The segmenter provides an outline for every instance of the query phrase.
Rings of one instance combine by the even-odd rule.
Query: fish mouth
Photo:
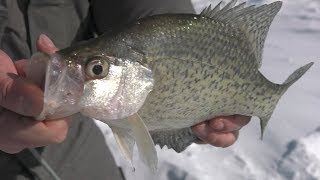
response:
[[[76,64],[70,61],[64,59],[57,53],[53,53],[55,54],[50,55],[47,61],[47,65],[46,69],[44,89],[44,102],[43,109],[40,115],[35,118],[39,120],[50,119],[56,119],[66,117],[74,114],[78,112],[80,108],[78,104],[80,100],[83,93],[85,78],[83,73],[82,66]]]

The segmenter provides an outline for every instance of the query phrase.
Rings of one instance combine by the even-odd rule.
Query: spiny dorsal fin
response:
[[[233,8],[237,1],[235,0],[233,0],[226,5],[226,6],[221,9],[220,8],[220,7],[222,3],[222,1],[217,4],[212,10],[211,8],[211,4],[203,10],[200,14],[200,16],[211,18],[217,19],[216,18],[216,16],[222,14],[227,11],[231,9],[235,9]],[[241,3],[244,4],[246,3]]]
[[[234,7],[237,2],[237,0],[234,0],[230,1],[227,5],[222,8],[220,12],[222,13],[225,12]]]
[[[267,5],[263,5],[259,7],[252,6],[244,7],[246,3],[242,3],[234,7],[237,1],[233,0],[220,10],[220,6],[221,2],[212,10],[210,6],[204,9],[200,14],[200,16],[208,18],[225,23],[232,24],[232,25],[241,29],[246,33],[249,39],[253,46],[253,51],[255,52],[259,67],[261,66],[262,54],[264,43],[270,26],[275,16],[279,11],[283,2],[278,1]]]

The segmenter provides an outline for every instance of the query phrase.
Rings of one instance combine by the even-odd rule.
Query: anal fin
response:
[[[188,128],[169,130],[171,131],[154,131],[150,132],[155,143],[159,145],[162,149],[165,144],[168,148],[172,148],[174,150],[179,153],[183,151],[197,139],[192,130],[190,127],[186,127]]]

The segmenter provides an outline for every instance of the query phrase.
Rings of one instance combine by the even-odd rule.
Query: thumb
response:
[[[32,56],[31,58],[31,62],[26,66],[25,70],[25,74],[27,78],[40,87],[44,86],[47,61],[49,57],[48,55],[55,53],[58,50],[52,41],[46,35],[42,34],[41,34],[38,39],[36,43],[37,49],[42,53],[37,53]],[[23,62],[20,62],[15,65],[19,68],[19,65],[23,64]]]
[[[48,54],[52,54],[56,52],[58,49],[51,40],[50,38],[43,34],[41,34],[38,39],[36,44],[38,51]]]

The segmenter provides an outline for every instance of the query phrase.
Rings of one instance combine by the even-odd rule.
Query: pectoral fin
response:
[[[111,127],[113,133],[116,141],[121,151],[125,157],[130,163],[131,166],[134,170],[133,166],[133,162],[132,160],[133,155],[133,151],[134,143],[135,143],[132,135],[131,132],[126,129],[123,129],[115,127]]]
[[[141,160],[150,168],[152,172],[155,172],[157,168],[158,161],[157,156],[157,154],[154,143],[148,130],[145,124],[139,115],[136,113],[129,117],[128,116],[128,120],[132,130],[134,138],[135,138]]]

